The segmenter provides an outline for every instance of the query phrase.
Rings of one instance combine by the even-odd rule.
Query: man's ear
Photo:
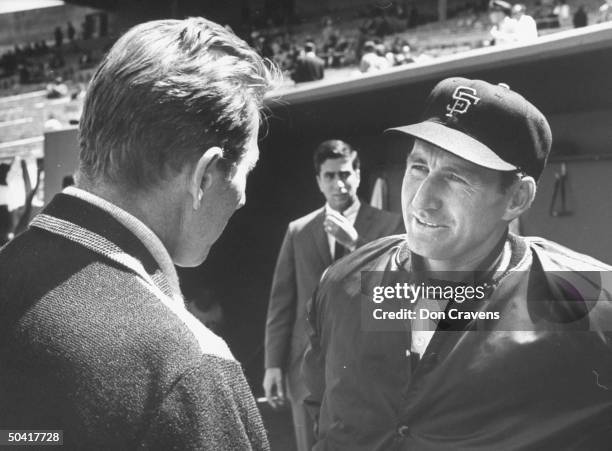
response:
[[[323,192],[322,184],[322,180],[320,172],[319,174],[316,174],[315,177],[317,182],[317,186],[318,186],[320,191]]]
[[[515,186],[511,188],[510,198],[506,208],[506,211],[503,217],[504,220],[511,221],[516,218],[521,216],[525,211],[529,209],[536,195],[536,183],[532,176],[523,176]]]
[[[190,182],[189,191],[193,199],[193,209],[198,210],[206,190],[210,188],[212,184],[214,171],[216,170],[215,164],[223,155],[223,150],[217,146],[208,148],[201,157],[197,160]]]

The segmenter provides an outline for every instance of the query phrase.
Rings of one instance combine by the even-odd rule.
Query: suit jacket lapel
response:
[[[332,262],[332,259],[326,234],[323,228],[323,224],[325,216],[325,210],[323,207],[309,226],[311,234],[319,255],[325,267],[329,266]],[[361,235],[365,233],[370,229],[372,220],[375,212],[373,208],[362,202],[356,217],[354,226],[358,233]]]
[[[310,224],[310,232],[312,236],[319,255],[325,267],[329,266],[332,262],[331,254],[326,234],[323,228],[323,224],[325,216],[325,212],[322,208],[320,212]]]
[[[374,213],[374,209],[368,205],[361,202],[359,210],[355,220],[354,226],[358,233],[362,235],[369,230],[370,226]]]

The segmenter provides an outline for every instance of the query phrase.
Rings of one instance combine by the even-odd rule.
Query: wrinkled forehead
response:
[[[435,145],[419,139],[415,139],[414,145],[407,158],[407,162],[422,162],[433,168],[449,169],[453,169],[460,172],[477,176],[485,177],[497,174],[498,171],[483,167],[456,155]]]

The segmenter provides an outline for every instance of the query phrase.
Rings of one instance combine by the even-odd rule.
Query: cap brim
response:
[[[420,123],[399,127],[392,128],[385,130],[384,134],[397,132],[406,134],[430,143],[477,165],[487,168],[500,171],[511,171],[519,169],[519,168],[503,160],[487,146],[483,144],[479,141],[464,133],[446,126],[440,123],[431,121],[425,121]]]

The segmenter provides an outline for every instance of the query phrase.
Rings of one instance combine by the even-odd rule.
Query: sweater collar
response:
[[[134,216],[115,205],[89,192],[73,187],[69,187],[55,197],[47,207],[32,221],[31,226],[41,228],[69,239],[116,262],[138,274],[147,282],[154,285],[164,295],[182,303],[177,274],[169,254],[154,232]]]

